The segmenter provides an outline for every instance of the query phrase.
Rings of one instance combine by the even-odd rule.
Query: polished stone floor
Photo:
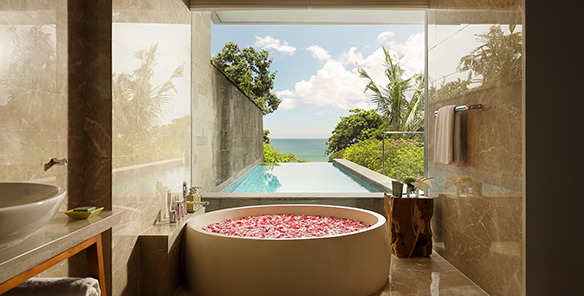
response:
[[[398,258],[392,255],[391,267],[389,277],[390,281],[380,291],[368,296],[423,296],[427,295],[432,296],[473,296],[478,295],[489,296],[486,293],[440,256],[435,253],[427,258]],[[185,288],[181,287],[173,296],[192,296],[194,295]]]

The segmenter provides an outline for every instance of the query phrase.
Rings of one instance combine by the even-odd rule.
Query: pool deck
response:
[[[279,204],[321,204],[343,206],[362,208],[376,212],[385,216],[383,205],[384,197],[383,192],[367,193],[233,193],[211,192],[202,194],[202,199],[210,203],[206,208],[207,212],[229,208],[258,205]]]
[[[333,164],[338,166],[344,169],[352,174],[364,182],[368,184],[381,192],[391,192],[391,182],[395,180],[379,173],[354,163],[348,160],[344,159],[333,159]]]

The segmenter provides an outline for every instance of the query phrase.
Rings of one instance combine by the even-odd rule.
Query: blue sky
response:
[[[367,80],[359,77],[356,71],[356,62],[365,68],[378,84],[384,84],[382,44],[392,52],[401,52],[404,56],[400,63],[410,75],[424,72],[424,25],[217,25],[211,24],[211,54],[213,55],[222,49],[225,43],[231,41],[238,44],[240,48],[252,46],[258,50],[267,49],[273,61],[270,71],[278,70],[273,91],[283,101],[278,110],[264,117],[264,129],[270,129],[270,138],[328,138],[341,117],[349,115],[349,110],[355,108],[371,109],[368,93],[363,93]]]

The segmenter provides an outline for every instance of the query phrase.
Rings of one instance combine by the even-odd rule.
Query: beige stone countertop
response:
[[[64,212],[59,212],[44,226],[35,232],[28,238],[14,245],[0,249],[0,284],[21,273],[26,271],[74,246],[78,245],[86,240],[99,234],[118,224],[121,218],[121,212],[103,211],[96,216],[88,219],[72,219],[65,215]]]
[[[168,250],[169,252],[176,240],[181,238],[181,232],[189,221],[195,217],[199,216],[205,213],[205,207],[201,207],[196,211],[192,213],[188,213],[187,215],[175,223],[171,223],[167,220],[158,223],[154,225],[139,235],[141,238],[148,237],[166,237],[168,240]]]

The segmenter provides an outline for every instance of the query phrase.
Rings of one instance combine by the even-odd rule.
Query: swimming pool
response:
[[[275,192],[279,193],[288,192],[306,192],[317,193],[321,192],[332,193],[338,192],[347,193],[355,193],[380,192],[340,167],[331,163],[321,162],[316,162],[312,163],[285,163],[273,165],[274,164],[259,164],[253,167],[247,172],[220,192],[231,192],[235,193],[248,192],[253,192],[257,193],[266,192]]]

